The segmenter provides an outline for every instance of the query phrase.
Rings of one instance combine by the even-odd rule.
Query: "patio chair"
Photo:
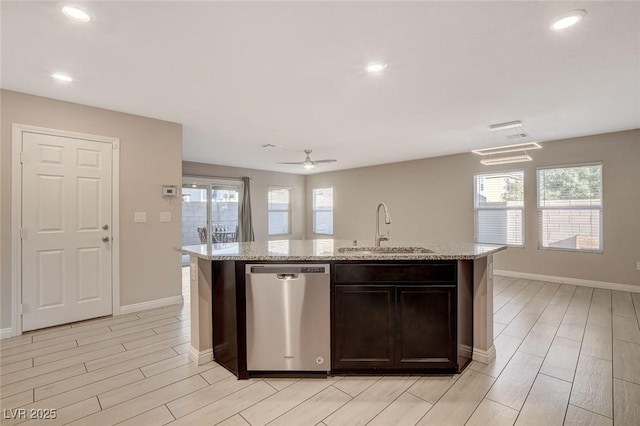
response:
[[[206,242],[207,244],[207,231],[206,227],[201,227],[203,228],[197,228],[197,231],[199,235],[201,243],[205,244]]]

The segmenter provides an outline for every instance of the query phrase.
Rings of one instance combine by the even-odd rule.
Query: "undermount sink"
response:
[[[399,247],[388,246],[376,247],[356,246],[351,247],[343,247],[338,249],[338,253],[366,254],[388,254],[392,255],[399,254],[412,254],[435,253],[431,250],[426,248],[420,247],[403,246]]]

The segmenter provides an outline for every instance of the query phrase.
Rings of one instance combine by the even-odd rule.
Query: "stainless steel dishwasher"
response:
[[[330,370],[330,266],[326,264],[254,264],[246,266],[247,363],[248,371],[282,372],[291,371],[322,372]]]

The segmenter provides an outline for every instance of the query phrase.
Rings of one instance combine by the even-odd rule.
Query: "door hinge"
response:
[[[20,152],[20,163],[23,164],[25,160],[25,154],[24,152]]]
[[[23,240],[25,238],[26,230],[25,228],[20,228],[20,233],[19,231],[20,237],[20,239]]]
[[[18,310],[19,308],[19,310],[18,314],[22,315],[27,312],[28,306],[26,303],[24,304],[20,304]]]

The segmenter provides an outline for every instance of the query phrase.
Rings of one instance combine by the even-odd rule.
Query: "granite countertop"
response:
[[[349,240],[315,239],[313,240],[286,240],[222,243],[185,246],[178,249],[184,253],[208,260],[267,261],[307,261],[330,260],[473,260],[506,249],[503,245],[445,242],[422,242],[390,241],[381,243],[382,247],[414,247],[430,249],[433,253],[406,253],[398,254],[362,252],[339,252],[340,247],[354,247],[354,241],[361,247],[370,247],[374,245],[372,240]]]

